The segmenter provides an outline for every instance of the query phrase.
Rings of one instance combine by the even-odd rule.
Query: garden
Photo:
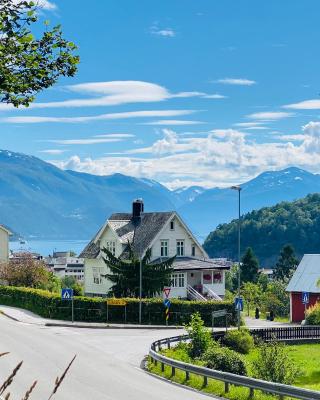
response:
[[[199,314],[194,314],[189,324],[185,326],[187,332],[190,338],[190,342],[181,342],[176,346],[169,349],[164,349],[160,352],[169,358],[192,364],[239,375],[251,377],[263,380],[301,387],[312,390],[320,390],[320,343],[288,345],[275,340],[265,343],[251,336],[250,332],[245,327],[238,330],[229,330],[224,337],[218,340],[213,339],[210,331],[206,328]],[[205,387],[203,378],[198,375],[190,374],[187,381],[185,372],[177,370],[173,377],[169,365],[162,369],[160,365],[149,362],[148,367],[149,371],[166,378],[202,391],[231,399],[243,400],[248,398],[248,389],[231,385],[229,392],[225,393],[224,383],[209,378]],[[272,395],[255,391],[254,398],[263,400],[274,399]]]

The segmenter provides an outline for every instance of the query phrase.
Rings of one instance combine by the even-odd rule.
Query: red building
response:
[[[320,288],[317,284],[320,278],[320,254],[306,254],[302,259],[288,285],[287,290],[290,294],[290,318],[291,322],[300,322],[305,319],[305,309],[313,305],[318,301],[320,301]],[[303,302],[303,293],[309,293],[309,302],[306,306]]]

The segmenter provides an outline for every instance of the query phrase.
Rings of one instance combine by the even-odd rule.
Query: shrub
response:
[[[273,341],[268,343],[264,343],[260,346],[258,358],[253,363],[254,377],[268,381],[286,384],[292,384],[299,373],[297,366],[290,360],[285,344]]]
[[[204,354],[202,358],[205,363],[205,366],[209,368],[223,371],[233,373],[239,375],[247,375],[246,365],[244,361],[240,355],[234,351],[226,347],[222,347],[218,344],[214,342],[207,350]]]
[[[306,323],[309,325],[320,325],[320,303],[316,303],[316,304],[308,308],[306,312]]]
[[[223,342],[226,346],[239,353],[246,354],[248,354],[250,351],[254,346],[254,340],[253,338],[247,329],[241,328],[243,329],[237,330],[228,331],[223,340]]]
[[[191,316],[191,322],[184,327],[188,333],[191,340],[189,350],[189,355],[194,358],[201,356],[208,348],[212,341],[211,334],[204,325],[204,321],[201,318],[200,314],[197,312]]]
[[[70,320],[71,316],[71,302],[61,300],[60,294],[51,293],[47,291],[22,287],[0,286],[0,304],[23,308],[34,312],[43,317],[48,318],[64,320]],[[182,325],[189,322],[192,314],[198,311],[206,326],[211,326],[211,313],[216,310],[227,309],[227,312],[231,314],[230,324],[236,324],[236,316],[233,303],[225,301],[213,301],[203,302],[172,299],[170,309],[169,325]],[[75,321],[122,323],[125,321],[125,311],[124,307],[109,306],[107,311],[106,298],[98,297],[75,297],[74,302]],[[163,300],[159,298],[143,299],[142,304],[142,322],[145,324],[165,324],[165,318]],[[137,323],[139,312],[139,299],[128,298],[126,309],[127,323]],[[223,319],[220,319],[220,322],[223,326]]]

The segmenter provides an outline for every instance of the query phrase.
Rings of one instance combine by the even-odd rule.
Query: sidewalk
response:
[[[0,305],[0,314],[1,314],[11,319],[22,323],[33,324],[51,327],[89,328],[92,329],[154,329],[158,330],[177,329],[183,329],[183,326],[148,325],[128,324],[117,324],[99,323],[79,322],[77,321],[73,323],[69,321],[46,319],[41,317],[27,310],[22,309],[9,306],[4,306]]]
[[[270,321],[263,319],[257,319],[250,317],[244,317],[245,323],[248,328],[268,328],[281,327],[296,326],[300,326],[299,324],[287,323],[280,322],[274,321]]]

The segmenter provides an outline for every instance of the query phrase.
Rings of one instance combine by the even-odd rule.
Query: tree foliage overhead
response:
[[[74,55],[77,46],[63,37],[60,25],[56,26],[49,30],[47,21],[45,32],[37,39],[30,28],[38,21],[37,9],[38,5],[36,1],[24,0],[1,0],[0,5],[0,101],[12,104],[17,107],[21,105],[27,106],[33,101],[36,94],[44,89],[48,88],[55,84],[60,76],[75,76],[80,57]]]
[[[272,207],[267,207],[250,212],[242,217],[241,240],[241,246],[243,250],[250,246],[258,258],[262,266],[275,266],[279,253],[283,246],[289,243],[294,247],[299,258],[306,253],[318,253],[320,245],[320,194],[311,194],[302,199],[291,202],[282,202]],[[211,257],[228,257],[235,260],[237,256],[237,219],[229,223],[218,226],[216,230],[210,233],[206,240],[204,245],[205,249]]]
[[[114,283],[110,290],[110,294],[112,294],[116,297],[139,297],[139,293],[140,261],[129,245],[129,257],[125,260],[115,257],[112,253],[105,248],[103,250],[106,256],[104,260],[111,273],[104,275],[104,276]],[[174,271],[172,267],[175,257],[170,258],[165,261],[157,263],[151,263],[151,249],[148,249],[145,255],[142,259],[142,297],[152,297],[162,292],[164,286],[170,285],[170,276]]]

